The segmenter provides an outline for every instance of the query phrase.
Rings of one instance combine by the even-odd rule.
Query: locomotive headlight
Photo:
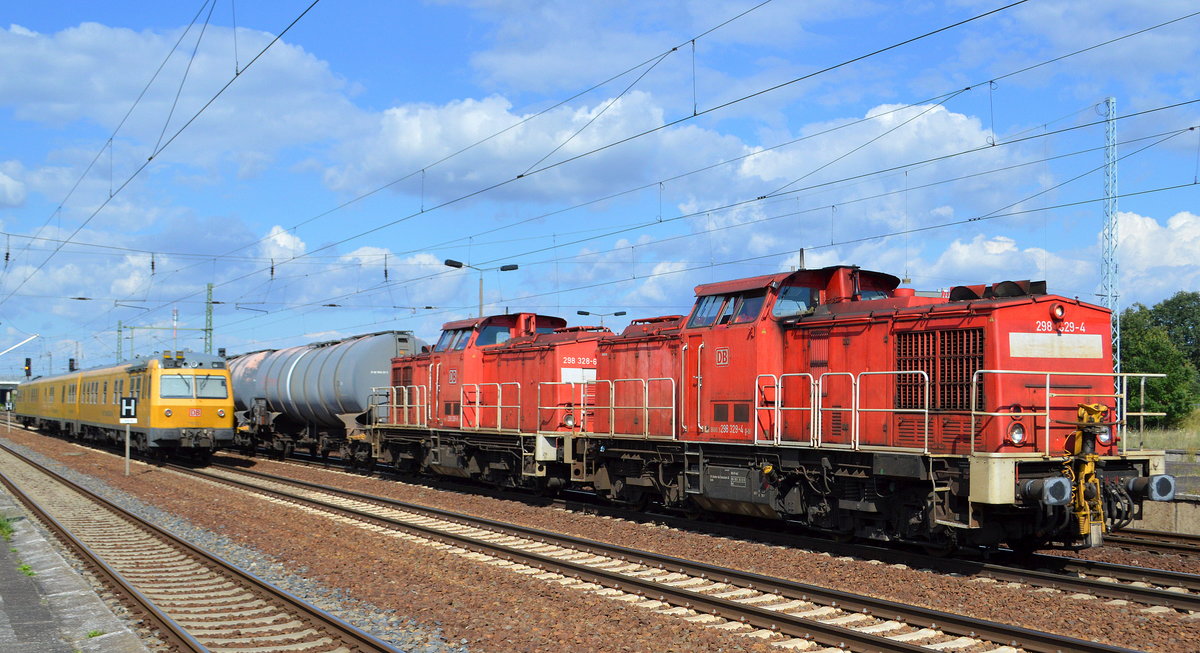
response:
[[[1112,445],[1115,440],[1114,431],[1112,427],[1105,427],[1096,434],[1096,440],[1099,445],[1106,447]]]
[[[1065,307],[1060,303],[1056,302],[1050,306],[1050,316],[1057,321],[1061,321],[1065,315]]]
[[[164,415],[167,417],[171,417],[173,413],[171,409],[168,408],[164,410]]]
[[[568,412],[565,416],[563,420],[563,424],[568,428],[575,428],[575,418],[573,412]]]
[[[218,409],[217,413],[219,418],[224,418],[226,414],[224,410],[222,409]]]
[[[1025,442],[1026,436],[1025,426],[1020,422],[1013,422],[1010,426],[1008,432],[1009,440],[1015,445],[1020,446]]]

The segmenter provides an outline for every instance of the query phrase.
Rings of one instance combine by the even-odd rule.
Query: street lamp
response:
[[[626,311],[619,311],[611,313],[607,313],[591,312],[583,310],[578,310],[576,314],[583,315],[592,315],[600,317],[600,326],[603,327],[604,323],[603,318],[606,316],[622,316],[626,315]]]
[[[470,268],[479,272],[479,317],[483,317],[483,273],[486,271],[492,271],[497,270],[501,272],[517,270],[518,264],[508,264],[497,267],[485,268],[481,268],[474,266],[452,259],[447,259],[443,262],[446,266],[458,269],[463,267]]]

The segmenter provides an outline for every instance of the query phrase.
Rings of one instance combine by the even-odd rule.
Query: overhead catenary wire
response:
[[[120,132],[153,83],[161,72],[182,41],[190,31],[210,0],[203,0],[189,24],[181,34],[155,71],[107,139],[106,144],[99,149],[84,170],[77,178],[51,214],[36,231],[35,235],[42,232],[67,203],[98,161],[107,147],[112,155],[111,145],[112,141]],[[109,197],[113,196],[112,184],[110,179]]]
[[[652,62],[656,59],[660,58],[663,55],[658,55],[652,57],[644,62],[625,71],[615,76],[611,77],[607,80],[575,95],[559,102],[552,106],[532,116],[528,117],[524,120],[520,121],[509,127],[501,130],[485,138],[480,140],[475,143],[450,154],[433,163],[421,168],[418,172],[421,174],[422,182],[422,205],[421,210],[423,213],[425,209],[423,200],[424,194],[424,177],[426,169],[431,166],[440,163],[490,140],[539,116],[542,115],[556,107],[564,105],[570,101],[597,88],[630,72],[644,66],[648,63]],[[310,219],[306,222],[322,217],[342,208],[344,208],[354,203],[394,185],[405,179],[410,177],[418,173],[414,172],[381,187],[343,203],[338,206]],[[716,25],[703,32],[695,38],[699,38],[707,35],[711,33],[760,8],[770,3],[772,0],[765,0]],[[264,241],[272,236],[268,236],[242,247],[232,250],[229,253],[235,252],[245,248]],[[252,64],[254,60],[253,60],[241,71],[243,71]],[[7,298],[4,300],[0,300],[0,305],[2,305]],[[676,49],[678,47],[668,50],[668,53]],[[308,9],[311,9],[312,5],[304,11],[307,13]],[[281,33],[276,39],[282,37],[283,33]],[[296,21],[292,21],[294,26]],[[313,6],[317,3],[314,1]],[[299,17],[295,20],[299,21]],[[169,140],[167,144],[171,143]],[[288,30],[291,26],[290,24]]]
[[[561,246],[561,242],[559,245]]]
[[[110,197],[102,201],[71,234],[64,243],[60,245],[27,276],[22,280],[0,300],[0,307],[4,304],[55,256],[62,247],[81,231],[102,211],[111,203],[112,199],[141,174],[157,155],[164,150],[220,97],[240,76],[235,75],[231,78],[177,130],[166,141],[161,143],[145,162],[141,163],[115,190]],[[313,0],[309,5],[249,61],[243,71],[249,68],[320,1]]]
[[[990,145],[985,145],[979,147],[908,163],[870,172],[812,185],[807,187],[790,190],[780,195],[787,195],[805,192],[811,190],[830,186],[847,181],[860,179],[880,174],[894,172],[973,153],[995,147]],[[651,220],[639,225],[623,229],[611,231],[591,238],[581,239],[567,242],[557,243],[557,247],[573,245],[604,237],[608,237],[647,226],[694,217],[704,213],[732,208],[746,204],[763,201],[763,196],[732,203],[719,207],[711,207],[702,211],[684,214],[663,220]],[[1072,126],[1051,132],[1030,136],[1020,139],[1008,139],[998,146],[1002,147],[1011,147],[1023,142],[1030,141],[1093,126],[1103,121],[1092,123]],[[1151,114],[1156,112],[1200,102],[1198,99],[1150,109],[1119,117],[1122,119]],[[480,263],[482,265],[493,263],[503,258],[509,258],[532,255],[541,252],[549,251],[544,247],[525,251],[518,254],[510,254],[506,256]],[[1194,128],[1185,128],[1162,133],[1172,137],[1186,132]],[[350,295],[341,295],[313,302],[313,305],[330,301],[337,301]],[[896,233],[890,233],[877,236],[867,237],[866,240],[890,237]],[[828,245],[821,245],[822,248],[851,241],[831,241]],[[986,174],[991,171],[964,176],[966,178]],[[728,261],[708,266],[723,265],[729,265]],[[1141,151],[1140,149],[1126,154],[1126,157]],[[254,315],[242,321],[255,320]],[[807,249],[818,249],[818,246],[808,246]],[[700,268],[685,268],[686,271],[692,271]],[[364,289],[364,293],[370,291],[378,288]],[[914,233],[922,229],[915,229],[908,233]],[[564,289],[563,292],[569,292],[573,289]],[[426,276],[418,279],[427,279],[432,277]],[[1144,137],[1136,140],[1144,140],[1148,137]],[[1093,151],[1095,147],[1084,151]],[[630,278],[647,278],[634,276]],[[858,242],[864,239],[860,239],[852,242]],[[959,224],[957,222],[947,224]]]
[[[629,278],[613,279],[545,292],[524,294],[520,297],[522,301],[566,293],[588,291],[635,281],[672,276],[701,270],[710,267],[744,264],[755,261],[781,257],[794,254],[794,250],[786,250],[718,262],[702,262],[696,265],[669,269],[644,275],[636,275]],[[978,216],[961,220],[838,241],[804,248],[816,250],[899,236],[906,232],[915,233],[951,227],[975,221],[990,220],[1103,202],[1106,197],[1095,197],[1082,200],[986,216]],[[1200,181],[1120,193],[1121,198],[1142,196],[1200,186]],[[341,330],[349,332],[363,327],[398,323],[409,319],[405,317],[385,319],[351,325],[342,325]],[[472,309],[472,306],[462,305],[434,310],[423,315],[448,315]],[[293,341],[304,334],[276,337],[272,341]],[[446,273],[439,272],[420,279],[411,279],[412,282],[429,279]],[[269,324],[277,324],[294,321],[280,317]],[[237,332],[235,323],[226,328],[226,332]],[[249,328],[262,328],[270,325],[257,325]],[[679,305],[691,303],[686,301]]]
[[[177,105],[197,54],[211,19],[212,14],[216,7],[216,0],[211,0],[211,5],[203,25],[197,38],[190,57],[183,73],[170,108],[165,119],[151,158],[158,154],[158,148],[161,143]]]
[[[1088,52],[1107,45],[1148,32],[1152,30],[1156,29],[1200,15],[1200,12],[1194,12],[1184,16],[1158,23],[1154,25],[1144,28],[1095,44],[1037,63],[995,77],[987,83],[993,82],[996,80],[1005,79],[1021,73],[1030,71],[1055,62],[1061,61],[1067,58]],[[359,234],[325,246],[324,249],[336,246],[357,238],[365,236],[385,228],[400,223],[419,214],[412,214],[378,227]],[[929,99],[929,101],[938,100],[957,93],[961,93],[963,89]],[[647,184],[638,188],[638,190],[653,186],[657,184],[661,184],[663,180]],[[460,200],[465,198],[461,197],[433,208],[439,208]],[[603,198],[588,203],[600,202],[618,195],[611,195]],[[508,227],[504,226],[501,226],[483,233],[487,233]],[[554,212],[537,217],[543,217],[560,213],[558,212]],[[301,257],[294,257],[293,259],[289,259],[289,263]],[[966,88],[972,88],[981,84],[974,84]],[[310,256],[313,252],[308,252],[302,256]],[[593,153],[605,148],[598,148],[592,151]],[[430,247],[436,247],[447,243],[441,243]],[[427,208],[423,207],[421,213],[426,212]],[[875,116],[863,119],[863,121],[868,120]],[[714,166],[709,166],[708,168],[714,167],[721,164],[714,164]],[[522,222],[527,222],[535,218],[531,218]],[[627,192],[636,192],[634,191],[626,191],[620,194]],[[750,156],[758,153],[751,153]],[[477,192],[471,195],[478,194]],[[419,251],[417,250],[409,250],[412,251]]]
[[[609,143],[565,159],[517,176],[479,188],[432,206],[360,232],[339,240],[325,244],[311,251],[288,259],[284,263],[364,237],[432,211],[460,203],[525,178],[548,171],[565,164],[682,123],[695,118],[695,115],[681,118]],[[856,57],[831,65],[819,70],[700,111],[697,116],[711,113],[772,91],[780,89],[851,64],[992,15],[1024,3],[1029,0],[1020,0],[1002,6],[938,28]],[[230,283],[247,277],[259,271],[254,271],[225,282]]]
[[[499,137],[579,98],[589,94],[623,77],[660,60],[683,44],[680,44],[650,57],[551,105],[489,135],[472,142],[436,160],[378,187],[356,196],[329,209],[304,220],[286,229],[288,233],[317,220],[348,207],[418,175],[421,179],[421,200],[419,213],[425,213],[424,196],[425,176],[428,170],[457,157]],[[764,0],[693,37],[691,41],[704,37],[738,20],[772,2],[772,0]],[[230,254],[251,247],[267,240],[268,236],[229,251]]]
[[[969,153],[969,150],[964,152],[952,154],[937,158],[894,167],[894,168],[881,171],[876,171],[870,174],[878,174],[895,170],[914,167],[928,163],[934,160],[945,158],[948,156],[956,156],[965,153]],[[1126,118],[1142,114],[1150,113],[1188,104],[1195,101],[1179,103],[1165,107],[1160,107],[1122,117]],[[1036,137],[1042,137],[1076,129],[1080,129],[1085,128],[1090,125],[1079,125],[1054,132],[1039,135]],[[1032,137],[1025,139],[1018,139],[1010,140],[1004,145],[1011,145],[1022,140],[1031,140]],[[795,192],[802,192],[809,189],[796,189]],[[859,175],[855,177],[863,177],[868,175]],[[368,291],[373,290],[368,288],[363,291]],[[828,183],[837,183],[837,180]],[[817,186],[829,185],[827,184],[821,184]],[[559,243],[560,246],[566,243]]]
[[[1023,214],[1027,211],[1006,212],[1006,210],[1052,191],[1100,170],[1104,166],[1099,166],[1048,188],[1042,189],[1017,201],[989,212],[971,218],[915,228],[908,228],[895,232],[875,235],[837,242],[832,241],[827,245],[806,245],[806,249],[821,249],[841,244],[856,243],[871,240],[882,239],[967,223],[984,221],[1006,216]],[[1130,158],[1179,136],[1197,130],[1194,126],[1165,133],[1160,139],[1122,155],[1120,159]],[[1039,211],[1078,205],[1080,202],[1063,204],[1034,210]],[[772,255],[737,260],[733,262],[743,262],[773,256]],[[1167,187],[1161,190],[1172,190],[1188,186],[1184,185]],[[445,274],[445,271],[421,278],[426,279]],[[702,265],[684,269],[692,271],[706,267]],[[331,298],[335,301],[352,295]],[[639,277],[631,270],[631,279]],[[718,264],[710,262],[707,266],[711,268]],[[718,265],[727,265],[732,262],[723,262]],[[622,279],[613,283],[629,280]],[[703,234],[689,234],[694,236]]]
[[[1052,59],[1019,69],[996,77],[995,79],[1003,79],[1019,73],[1034,69],[1046,64],[1062,60],[1068,57],[1083,53],[1114,42],[1152,30],[1161,27],[1192,17],[1200,13],[1200,11],[1157,24],[1156,25],[1141,29],[1131,33],[1110,39],[1103,42],[1086,47],[1079,50],[1056,57]],[[768,3],[767,2],[763,2],[728,20],[710,29],[698,36],[692,39],[697,38],[708,34],[725,25],[726,25],[760,7]],[[697,172],[705,170],[739,160],[746,157],[753,156],[761,152],[753,152],[738,158],[728,161],[715,164],[708,166],[697,171],[693,171],[685,174],[694,174]],[[960,90],[938,96],[927,100],[923,100],[918,103],[911,104],[908,106],[914,106],[920,103],[936,101],[944,101],[944,99],[954,94],[961,93],[961,88]],[[345,207],[350,203],[366,196],[361,196],[349,202],[341,204],[336,207],[316,216],[312,219],[318,218]],[[435,165],[450,158],[463,151],[483,142],[488,139],[482,139],[474,144],[447,156],[431,165]],[[624,192],[634,192],[643,188],[656,184],[661,185],[664,181],[668,181],[680,178],[683,175],[679,175],[665,180],[661,180],[641,187]],[[195,255],[195,258],[206,260],[226,257],[228,255],[210,255],[206,254],[204,255]],[[875,118],[885,114],[876,114],[876,115],[853,122],[846,125],[841,125],[832,129],[840,129],[844,127]],[[643,66],[648,62],[654,61],[655,57],[625,71],[621,75],[637,69],[637,67]],[[553,213],[544,214],[526,220],[521,222],[526,222],[548,216],[553,215],[558,212],[551,212]],[[611,195],[601,198],[588,203],[594,203],[611,199],[618,195]],[[813,134],[802,138],[787,142],[780,145],[785,145],[797,142],[808,138],[812,138]],[[577,95],[556,104],[555,106],[560,106],[564,103],[579,96],[580,94]],[[377,192],[391,185],[389,184],[372,191],[372,193]],[[508,228],[508,225],[499,227],[489,231],[493,231],[501,229]],[[502,131],[487,137],[489,139],[504,132]],[[198,17],[200,12],[207,3],[206,1],[201,7],[196,16]],[[607,83],[607,82],[620,76],[620,75],[610,78],[601,84]],[[314,257],[312,253],[307,253],[304,258]],[[588,89],[589,91],[599,87],[600,83]],[[432,245],[431,247],[441,246],[448,243],[438,243],[440,244]],[[766,148],[762,151],[770,150],[780,146],[775,146],[771,148]],[[568,208],[577,208],[585,205],[577,205]],[[904,110],[905,106],[895,110],[896,111]],[[395,183],[404,179],[402,178],[391,183]],[[422,168],[421,172],[424,172],[425,168]],[[261,238],[260,240],[255,242],[262,242]],[[666,53],[670,53],[669,49]],[[660,57],[664,55],[657,55]],[[584,91],[585,94],[588,91]],[[128,118],[128,112],[126,116]],[[295,227],[289,230],[289,231],[295,228]],[[452,240],[447,242],[453,242]],[[136,251],[135,249],[130,251]],[[177,41],[176,47],[178,45]]]

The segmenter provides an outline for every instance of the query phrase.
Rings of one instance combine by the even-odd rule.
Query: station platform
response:
[[[39,531],[29,520],[23,508],[0,485],[0,517],[7,518],[14,531],[9,541],[0,540],[0,650],[9,653],[56,653],[87,652],[144,653],[148,651],[139,637],[115,616],[88,581],[66,563],[53,545],[45,540]]]

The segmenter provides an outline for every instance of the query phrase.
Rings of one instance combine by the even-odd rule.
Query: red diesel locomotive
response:
[[[783,519],[835,536],[915,543],[936,548],[960,546],[1089,547],[1139,514],[1142,501],[1173,499],[1175,479],[1163,474],[1164,452],[1131,451],[1124,436],[1125,420],[1142,415],[1128,407],[1130,376],[1113,374],[1108,310],[1045,292],[1044,283],[1015,282],[957,287],[946,297],[918,296],[892,276],[845,265],[701,285],[691,314],[636,320],[619,335],[594,327],[567,328],[561,318],[522,313],[449,322],[429,352],[393,359],[391,385],[376,389],[368,428],[351,443],[354,455],[406,469],[479,479],[503,485],[547,489],[588,488],[619,503],[746,514]]]

